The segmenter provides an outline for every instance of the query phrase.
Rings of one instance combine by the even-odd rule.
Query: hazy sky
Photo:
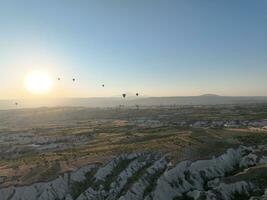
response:
[[[267,95],[267,0],[261,0],[124,0],[24,0],[0,0],[0,98],[21,98],[35,96],[24,89],[23,82],[27,73],[36,70],[42,70],[49,74],[54,82],[52,90],[44,96],[58,97],[116,96],[124,92],[133,93],[137,91],[144,95],[151,96],[195,95],[206,93],[214,93],[222,95]],[[76,84],[71,81],[72,77],[77,79]],[[102,83],[106,84],[106,88],[101,88]],[[61,81],[56,80],[59,75]]]

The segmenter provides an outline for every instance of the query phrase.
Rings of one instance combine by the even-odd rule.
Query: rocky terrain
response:
[[[123,154],[113,159],[103,166],[93,165],[85,166],[73,172],[65,173],[54,180],[47,182],[36,183],[31,186],[0,188],[0,200],[43,200],[47,199],[52,200],[98,200],[102,199],[115,200],[153,200],[193,199],[197,200],[204,199],[220,199],[224,200],[237,199],[267,199],[267,145],[259,145],[251,147],[241,146],[235,149],[231,148],[221,155],[207,160],[185,160],[174,163],[169,155],[154,154],[149,152],[137,153]]]
[[[266,191],[267,133],[266,129],[267,121],[267,106],[263,104],[253,105],[199,106],[172,107],[112,108],[58,107],[52,108],[24,109],[0,111],[0,200],[30,200],[34,199],[47,200],[66,200],[107,199],[111,200],[144,199],[232,199],[265,199]]]

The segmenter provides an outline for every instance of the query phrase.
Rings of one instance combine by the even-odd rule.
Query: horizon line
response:
[[[208,94],[205,94],[201,95],[187,95],[181,96],[183,95],[161,96],[141,96],[137,97],[133,95],[129,96],[128,97],[129,98],[136,98],[134,99],[143,98],[164,98],[183,97],[267,97],[267,95],[226,95]],[[9,100],[30,100],[39,99],[37,100],[44,99],[98,99],[103,98],[101,99],[114,98],[122,98],[122,97],[118,95],[118,96],[99,96],[91,97],[40,97],[42,96],[36,97],[31,97],[13,98],[0,98],[0,101]],[[127,96],[126,98],[127,100]]]

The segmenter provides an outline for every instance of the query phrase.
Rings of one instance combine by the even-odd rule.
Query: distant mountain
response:
[[[205,105],[226,104],[233,104],[254,103],[267,103],[267,97],[234,97],[228,96],[208,95],[204,95],[200,96],[194,96],[174,97],[153,97],[137,100],[136,100],[139,104],[144,105],[174,105],[172,104],[181,105]]]
[[[43,107],[68,106],[96,107],[113,107],[121,105],[129,106],[133,106],[137,105],[144,106],[170,105],[205,105],[228,104],[233,104],[256,103],[267,103],[267,96],[259,97],[261,96],[249,96],[245,97],[231,96],[221,96],[213,94],[206,94],[199,96],[185,96],[163,97],[132,97],[124,99],[122,97],[98,98],[70,98],[54,99],[32,100],[0,100],[0,109],[15,109],[20,108]],[[14,104],[18,101],[18,105]]]
[[[220,95],[214,94],[204,94],[200,96],[217,96],[218,97]]]

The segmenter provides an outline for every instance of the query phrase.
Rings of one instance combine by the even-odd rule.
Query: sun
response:
[[[37,94],[43,94],[49,92],[49,91],[52,87],[52,81],[48,74],[47,74],[44,72],[39,71],[36,71],[29,73],[25,78],[24,84],[27,90],[32,93]]]

